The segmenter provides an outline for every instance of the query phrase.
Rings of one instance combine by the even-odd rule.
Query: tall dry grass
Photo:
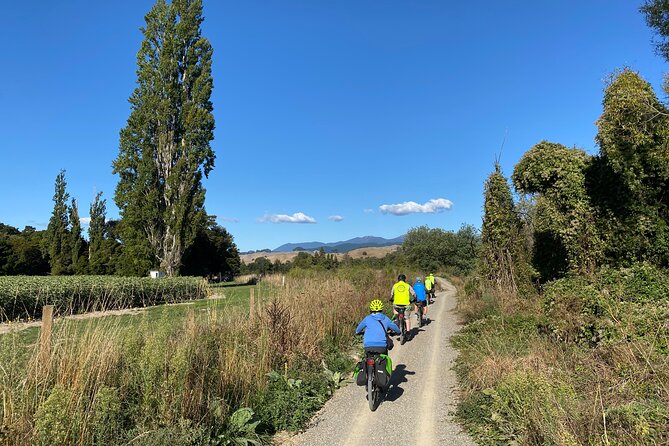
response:
[[[39,345],[23,346],[17,333],[0,336],[0,392],[2,396],[0,445],[38,445],[149,444],[197,442],[198,435],[204,439],[225,436],[230,414],[238,408],[252,404],[267,384],[267,373],[273,369],[284,371],[308,362],[320,364],[326,348],[349,346],[355,325],[367,311],[370,295],[384,295],[389,281],[381,274],[368,272],[360,275],[366,277],[363,287],[348,278],[330,274],[327,278],[289,277],[285,286],[263,287],[264,292],[256,294],[255,308],[237,307],[191,313],[182,326],[176,328],[167,321],[155,323],[140,315],[134,324],[120,323],[119,319],[107,318],[103,321],[64,321],[54,335],[49,355],[40,354]]]
[[[554,321],[545,315],[540,296],[523,296],[494,293],[471,288],[465,294],[463,286],[459,308],[469,324],[454,342],[461,352],[456,368],[466,393],[457,413],[481,444],[556,445],[656,445],[669,444],[669,361],[663,348],[668,339],[661,339],[663,321],[650,322],[651,314],[647,312],[648,325],[658,329],[639,336],[639,324],[631,324],[629,319],[611,319],[606,327],[617,335],[595,345],[579,344],[554,336],[551,323],[573,326],[570,319],[579,320],[580,314],[561,313],[560,320]]]

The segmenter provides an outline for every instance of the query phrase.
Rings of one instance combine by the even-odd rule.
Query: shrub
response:
[[[663,272],[652,266],[645,264],[639,264],[629,268],[617,270],[606,268],[591,277],[578,276],[561,279],[549,283],[545,286],[544,306],[549,322],[549,329],[557,340],[580,343],[592,346],[621,339],[631,340],[645,338],[654,343],[658,351],[669,352],[669,327],[664,323],[669,317],[669,277]]]
[[[288,378],[276,372],[271,372],[269,376],[270,382],[267,388],[260,398],[258,404],[258,415],[264,424],[270,427],[271,433],[283,430],[295,431],[301,429],[311,416],[327,399],[328,389],[327,383],[323,377],[316,375],[303,380],[298,378]]]
[[[101,387],[95,395],[93,413],[93,420],[92,424],[94,432],[95,443],[102,445],[112,444],[123,432],[123,413],[121,405],[121,401],[116,390],[108,387]]]
[[[72,392],[58,385],[53,388],[53,389],[46,400],[40,404],[35,414],[35,437],[34,442],[38,445],[50,446],[56,444],[74,444],[79,435],[79,430],[81,422],[81,413],[73,409],[73,397]]]

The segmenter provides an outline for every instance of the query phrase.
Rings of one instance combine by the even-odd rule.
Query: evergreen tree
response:
[[[87,269],[86,257],[84,253],[86,245],[85,241],[82,236],[81,223],[78,210],[78,206],[76,200],[72,198],[69,210],[70,232],[71,241],[70,241],[72,260],[72,272],[75,274],[85,274]]]
[[[68,229],[69,223],[67,202],[70,197],[66,190],[67,184],[65,178],[65,171],[61,170],[57,176],[55,182],[55,192],[53,197],[54,205],[53,211],[47,229],[45,240],[45,247],[48,254],[51,271],[52,275],[72,274],[72,257],[71,236]]]
[[[210,146],[214,127],[213,108],[210,98],[213,86],[211,70],[212,49],[209,41],[201,36],[202,12],[202,0],[173,0],[171,4],[159,0],[145,17],[144,39],[137,56],[137,86],[129,100],[132,108],[126,127],[121,130],[119,155],[114,162],[114,170],[120,177],[115,194],[115,201],[122,214],[122,234],[124,246],[124,272],[143,275],[149,267],[159,263],[161,269],[171,275],[178,273],[183,254],[206,222],[204,207],[205,191],[201,183],[203,175],[207,177],[214,165],[214,153]]]
[[[105,274],[107,265],[109,259],[105,250],[106,199],[102,199],[102,192],[98,192],[90,206],[89,212],[90,220],[88,232],[89,236],[89,251],[88,255],[89,265],[89,272],[92,274]]]
[[[239,273],[241,261],[238,250],[233,237],[226,229],[213,222],[208,227],[200,231],[194,242],[185,252],[181,269],[181,273],[185,275],[200,276],[216,276],[220,274],[223,277],[229,279]]]
[[[34,227],[26,226],[20,234],[10,237],[10,242],[12,246],[14,262],[14,270],[13,274],[26,275],[46,275],[49,271],[49,265],[47,260],[43,255],[41,248],[41,242],[44,235],[45,231],[36,231]]]

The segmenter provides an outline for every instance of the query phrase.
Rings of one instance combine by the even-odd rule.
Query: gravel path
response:
[[[415,316],[411,322],[415,337],[401,347],[398,341],[390,354],[395,368],[388,393],[375,412],[370,412],[365,396],[365,388],[351,384],[336,392],[334,396],[314,418],[308,430],[284,442],[284,446],[353,445],[381,444],[474,446],[475,444],[453,420],[450,414],[455,408],[456,377],[452,369],[457,353],[449,342],[450,337],[460,329],[454,309],[456,305],[456,289],[448,281],[437,278],[441,289],[428,315],[431,321],[417,332]]]

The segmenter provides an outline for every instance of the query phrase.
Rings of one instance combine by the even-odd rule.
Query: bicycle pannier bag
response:
[[[361,361],[357,363],[354,373],[354,378],[356,382],[357,385],[362,386],[366,385],[367,377],[366,369],[364,361]]]
[[[392,372],[392,361],[389,356],[382,354],[377,358],[376,371],[376,378],[377,384],[381,387],[387,387],[390,381],[391,376]]]

